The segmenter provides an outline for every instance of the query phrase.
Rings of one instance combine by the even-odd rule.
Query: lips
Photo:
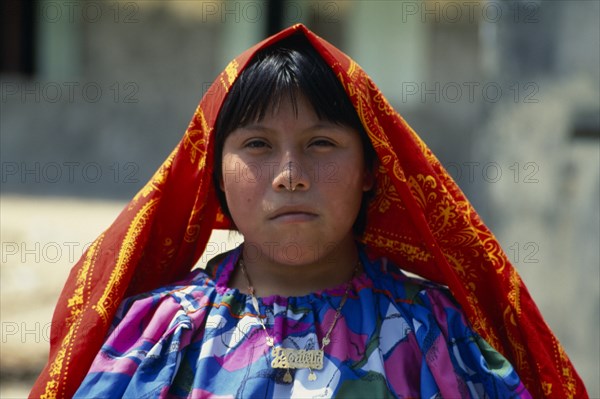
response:
[[[318,215],[316,211],[313,208],[305,206],[285,206],[277,209],[267,217],[271,220],[294,221],[302,221],[311,220],[317,217]]]

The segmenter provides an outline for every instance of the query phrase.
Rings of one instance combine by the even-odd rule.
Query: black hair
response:
[[[215,163],[213,173],[213,178],[220,205],[225,215],[231,218],[224,192],[219,188],[222,177],[222,156],[225,140],[232,131],[253,122],[262,120],[269,111],[277,108],[285,96],[289,96],[295,113],[297,110],[297,95],[303,95],[312,106],[318,118],[354,129],[359,132],[363,146],[365,165],[372,170],[376,155],[372,145],[356,112],[340,82],[329,67],[304,36],[295,34],[257,53],[246,68],[242,71],[228,93],[217,118],[215,126]],[[366,225],[366,217],[368,201],[374,189],[364,194],[359,214],[353,228],[355,236],[361,235]]]

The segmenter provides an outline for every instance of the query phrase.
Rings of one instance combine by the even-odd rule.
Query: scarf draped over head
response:
[[[562,347],[547,326],[515,269],[509,262],[497,240],[484,224],[458,187],[426,145],[390,105],[367,75],[352,59],[301,25],[294,25],[254,46],[229,63],[203,97],[181,141],[151,179],[128,204],[109,228],[96,239],[72,270],[60,297],[53,317],[49,360],[34,386],[30,397],[71,397],[83,379],[102,344],[116,310],[123,298],[168,284],[184,277],[203,253],[213,228],[231,228],[231,222],[220,210],[212,178],[214,151],[214,125],[224,98],[237,77],[255,53],[295,33],[304,35],[338,77],[357,112],[378,156],[376,179],[376,192],[369,205],[366,230],[361,238],[371,256],[385,256],[405,269],[447,286],[463,308],[474,329],[511,362],[534,397],[581,398],[586,396],[585,388]]]

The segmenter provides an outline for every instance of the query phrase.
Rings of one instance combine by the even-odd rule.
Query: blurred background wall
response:
[[[0,132],[1,304],[0,394],[4,397],[23,397],[47,357],[51,312],[71,266],[151,175],[180,139],[202,95],[231,58],[278,29],[299,21],[346,52],[367,71],[395,107],[431,147],[495,233],[525,281],[548,322],[564,345],[594,398],[600,397],[600,249],[600,2],[595,0],[557,1],[120,1],[40,1],[4,1],[1,6]],[[201,261],[226,247],[227,235],[213,239]]]

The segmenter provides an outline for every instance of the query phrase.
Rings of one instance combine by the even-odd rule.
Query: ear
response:
[[[369,168],[365,168],[364,172],[363,173],[363,186],[362,188],[364,192],[367,192],[371,190],[374,186],[375,182],[375,178],[374,174],[373,169]]]

